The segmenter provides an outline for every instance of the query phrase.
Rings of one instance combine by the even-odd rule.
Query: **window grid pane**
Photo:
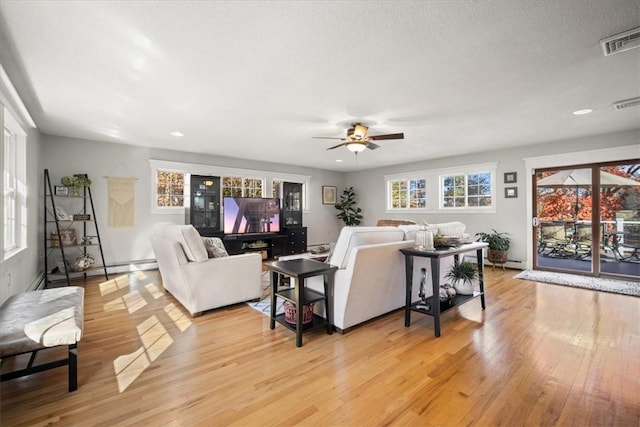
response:
[[[17,159],[15,135],[9,129],[5,128],[4,133],[4,216],[3,220],[4,228],[4,250],[8,251],[17,248],[16,235],[16,205]]]
[[[159,171],[157,173],[157,188],[156,205],[159,207],[184,207],[184,180],[185,174],[180,172]]]
[[[492,180],[492,176],[490,172],[483,172],[481,173],[474,173],[465,175],[447,176],[442,177],[443,192],[442,206],[445,208],[486,207],[492,207],[492,191],[491,186]]]

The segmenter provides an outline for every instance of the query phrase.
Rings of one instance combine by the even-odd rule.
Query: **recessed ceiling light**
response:
[[[340,159],[338,159],[334,161],[338,162],[342,162],[344,160]]]
[[[172,136],[177,137],[181,137],[185,135],[181,132],[177,131],[174,131],[170,133]]]
[[[577,110],[572,113],[575,115],[583,115],[588,114],[594,111],[592,110],[594,109],[586,108],[588,109]]]

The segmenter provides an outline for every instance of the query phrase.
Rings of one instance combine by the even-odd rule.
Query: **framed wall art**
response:
[[[504,173],[504,183],[512,184],[513,183],[517,183],[517,172],[506,172],[508,173]]]
[[[322,189],[322,203],[324,204],[331,205],[335,205],[337,201],[337,187],[333,186],[323,186]]]
[[[516,187],[505,187],[505,198],[517,198],[518,196],[518,188]]]

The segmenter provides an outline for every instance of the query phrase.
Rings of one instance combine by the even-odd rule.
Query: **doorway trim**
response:
[[[525,269],[532,269],[533,265],[533,238],[532,234],[533,192],[533,174],[535,169],[559,167],[584,164],[592,164],[596,158],[598,162],[620,161],[637,158],[640,150],[640,144],[577,152],[573,152],[561,154],[555,154],[543,156],[523,158],[525,165],[526,187],[526,250]]]

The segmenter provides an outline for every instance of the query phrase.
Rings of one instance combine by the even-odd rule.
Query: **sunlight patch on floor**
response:
[[[137,326],[137,330],[141,340],[142,346],[134,352],[127,355],[120,356],[113,361],[116,376],[120,393],[126,390],[142,373],[155,360],[173,343],[173,340],[157,317],[154,315],[148,318]]]
[[[145,285],[145,289],[151,294],[154,299],[158,299],[164,295],[164,292],[154,283],[149,283]]]
[[[125,304],[129,312],[129,313],[133,313],[137,311],[147,305],[147,302],[141,294],[137,291],[132,291],[122,297]]]
[[[123,275],[118,277],[104,282],[99,284],[100,292],[101,296],[107,295],[121,289],[129,287],[130,282],[129,275]]]
[[[191,326],[192,322],[181,310],[172,303],[165,306],[164,310],[180,331],[183,332]]]

